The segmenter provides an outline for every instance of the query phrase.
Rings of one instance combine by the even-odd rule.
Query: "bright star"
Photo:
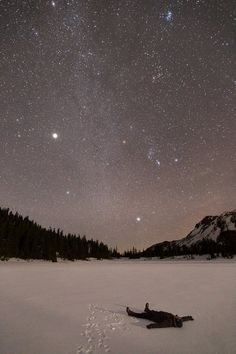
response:
[[[173,12],[169,10],[169,12],[168,10],[165,16],[165,18],[169,23],[173,18]]]
[[[53,1],[52,0],[51,4],[54,8],[56,5],[57,4]]]
[[[139,218],[138,216],[136,219],[137,222],[140,222],[141,220],[140,216]]]
[[[175,158],[174,161],[177,162],[179,161],[178,158]]]
[[[52,133],[53,140],[54,139],[58,139],[58,134],[56,133]]]

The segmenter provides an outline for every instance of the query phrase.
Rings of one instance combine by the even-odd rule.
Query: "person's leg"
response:
[[[147,314],[149,313],[137,313],[130,310],[128,306],[126,309],[128,315],[133,317],[146,319],[150,319],[149,315]]]

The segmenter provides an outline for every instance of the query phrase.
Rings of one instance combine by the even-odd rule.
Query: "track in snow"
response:
[[[103,309],[96,305],[90,304],[88,308],[89,314],[87,318],[87,323],[83,325],[86,329],[80,334],[84,338],[86,342],[84,345],[80,345],[77,349],[77,354],[90,354],[94,353],[98,354],[103,353],[111,353],[111,348],[109,338],[109,333],[116,331],[125,331],[129,330],[126,316],[121,314],[112,312],[107,309]]]

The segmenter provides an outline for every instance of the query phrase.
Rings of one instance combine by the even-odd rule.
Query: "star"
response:
[[[53,1],[51,1],[51,4],[54,8],[56,5],[57,4]]]
[[[165,15],[165,19],[169,22],[171,22],[173,18],[173,12],[169,10],[168,10],[166,14]]]
[[[56,132],[52,133],[52,138],[56,140],[57,138],[58,140],[59,135],[58,137],[58,133],[54,133]]]
[[[136,219],[137,222],[140,222],[141,220],[140,216],[139,218],[138,216]]]

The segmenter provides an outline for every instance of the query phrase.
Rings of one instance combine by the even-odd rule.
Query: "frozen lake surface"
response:
[[[0,312],[1,316],[0,327],[0,354],[73,354],[96,353],[131,354],[231,354],[236,352],[236,263],[231,261],[200,262],[188,261],[184,262],[132,261],[99,261],[81,262],[50,263],[44,262],[0,262]],[[181,315],[192,315],[196,321],[184,322],[184,328],[146,329],[148,321],[127,317],[125,310],[127,305],[138,312],[143,310],[145,302],[149,302],[151,308],[172,312]]]

